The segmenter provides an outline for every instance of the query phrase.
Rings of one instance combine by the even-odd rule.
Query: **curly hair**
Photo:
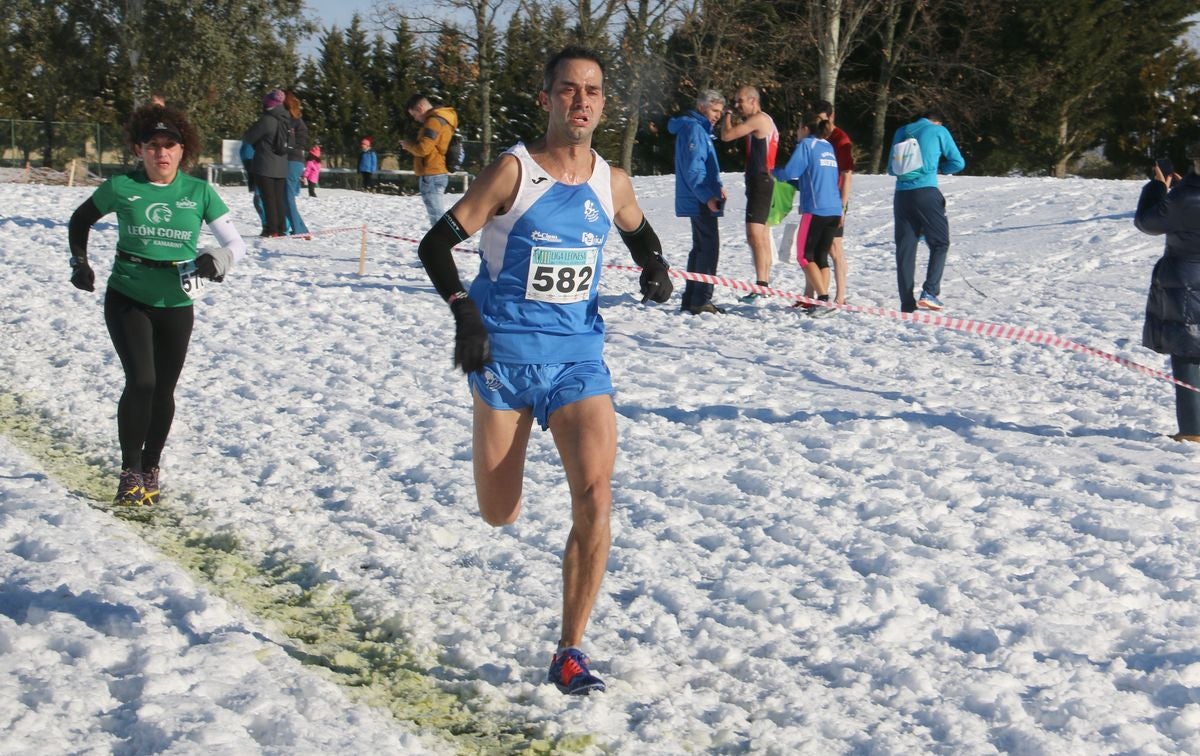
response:
[[[153,130],[156,124],[164,123],[178,131],[182,138],[183,154],[179,166],[185,169],[195,164],[200,156],[200,135],[182,112],[173,108],[160,105],[146,104],[134,111],[126,125],[126,137],[131,148],[141,145],[143,135]]]

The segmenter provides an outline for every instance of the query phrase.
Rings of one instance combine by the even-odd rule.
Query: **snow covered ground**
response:
[[[68,284],[66,219],[92,189],[0,183],[0,715],[5,752],[337,753],[507,751],[523,747],[614,753],[1200,753],[1199,447],[1175,442],[1172,385],[1090,356],[857,313],[808,320],[777,299],[743,306],[732,291],[717,291],[731,314],[694,316],[638,302],[634,275],[609,270],[601,284],[620,430],[613,553],[585,645],[609,692],[568,699],[542,681],[558,631],[560,554],[568,528],[566,487],[549,434],[533,434],[522,520],[504,530],[487,527],[474,512],[467,384],[450,366],[451,319],[417,263],[414,243],[427,224],[420,199],[328,190],[299,202],[312,229],[368,225],[366,275],[358,276],[361,233],[253,242],[247,260],[202,299],[165,459],[163,506],[147,518],[106,509],[118,463],[114,412],[123,377],[103,325],[100,294],[79,293]],[[1139,346],[1145,289],[1162,244],[1131,225],[1140,182],[967,177],[943,179],[954,240],[942,290],[951,315],[1037,328],[1164,370],[1167,361]],[[890,179],[857,177],[847,237],[851,304],[895,307]],[[673,216],[673,177],[635,178],[637,192],[676,266],[685,265],[690,227]],[[753,279],[741,218],[742,179],[728,174],[721,275]],[[112,215],[93,231],[90,254],[104,275],[117,237]],[[259,230],[243,187],[221,189],[248,238]],[[777,266],[772,286],[799,293],[803,278],[794,264]],[[615,240],[608,261],[629,260]]]

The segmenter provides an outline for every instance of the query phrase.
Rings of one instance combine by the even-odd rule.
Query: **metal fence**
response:
[[[86,165],[89,173],[100,176],[127,169],[130,157],[123,144],[120,130],[91,122],[53,121],[49,122],[0,118],[0,166],[14,168],[34,167],[65,170],[73,160]]]

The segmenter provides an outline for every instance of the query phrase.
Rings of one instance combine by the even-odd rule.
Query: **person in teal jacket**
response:
[[[953,174],[965,169],[965,162],[950,132],[943,126],[940,114],[935,111],[927,111],[916,120],[898,129],[893,139],[893,155],[888,167],[888,174],[897,177],[893,207],[894,211],[897,277],[902,312],[913,312],[918,308],[938,311],[944,309],[940,298],[940,286],[950,242],[949,225],[945,210],[945,199],[938,187],[938,173]],[[925,238],[929,253],[926,277],[919,297],[914,297],[916,251],[920,236]],[[919,160],[913,158],[904,166],[899,165],[898,146],[914,138],[919,149]],[[911,169],[898,174],[905,167]]]

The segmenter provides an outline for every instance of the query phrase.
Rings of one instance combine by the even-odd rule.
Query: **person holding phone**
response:
[[[687,263],[687,271],[715,276],[719,259],[719,237],[718,220],[723,214],[723,204],[726,196],[720,176],[720,168],[713,139],[713,126],[722,118],[726,99],[716,90],[705,90],[696,97],[694,110],[671,118],[668,122],[668,132],[675,135],[675,216],[689,218],[692,232],[692,246]],[[692,314],[723,313],[723,309],[712,303],[713,284],[687,280],[682,297],[681,309]]]
[[[1143,330],[1143,345],[1161,354],[1170,355],[1173,377],[1194,387],[1200,387],[1200,310],[1193,304],[1200,299],[1200,229],[1194,221],[1200,213],[1200,142],[1186,148],[1191,170],[1180,179],[1161,159],[1152,167],[1152,178],[1142,189],[1134,219],[1135,226],[1143,233],[1166,236],[1164,253],[1153,268]],[[1175,388],[1178,432],[1170,437],[1178,441],[1200,442],[1200,392],[1177,384]]]

